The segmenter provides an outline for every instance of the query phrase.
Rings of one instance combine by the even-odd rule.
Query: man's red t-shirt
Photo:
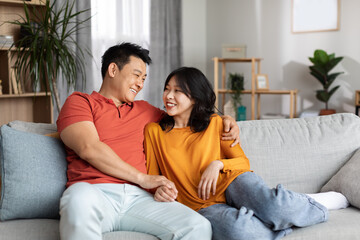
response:
[[[89,121],[93,122],[97,130],[100,140],[110,146],[113,150],[120,158],[140,171],[146,174],[146,165],[143,145],[144,135],[144,126],[150,122],[158,122],[163,115],[163,111],[151,105],[145,101],[135,101],[132,103],[125,103],[117,107],[112,100],[106,98],[95,91],[90,95],[78,92],[74,92],[66,101],[62,108],[57,121],[57,126],[59,134],[68,126],[75,123],[83,121]],[[68,166],[67,174],[68,178],[67,187],[77,182],[87,182],[92,184],[99,183],[126,183],[126,181],[105,174],[93,167],[87,162],[83,160],[70,148],[66,147]]]

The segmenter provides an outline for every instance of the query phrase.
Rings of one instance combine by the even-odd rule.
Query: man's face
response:
[[[114,82],[113,86],[117,90],[118,99],[123,103],[128,103],[133,102],[136,95],[142,89],[147,75],[146,72],[146,65],[141,59],[136,57],[130,56],[130,62],[127,64],[120,70],[116,67],[117,70],[113,80]]]

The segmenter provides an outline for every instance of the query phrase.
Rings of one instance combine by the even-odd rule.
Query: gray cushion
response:
[[[273,187],[280,182],[289,189],[299,192],[312,193],[319,192],[322,187],[350,158],[360,146],[360,118],[353,114],[347,113],[325,116],[309,118],[249,121],[239,122],[240,130],[241,145],[250,161],[251,169],[261,176],[269,186]]]
[[[0,240],[22,240],[26,239],[33,240],[55,240],[60,239],[59,226],[59,221],[51,219],[28,219],[24,220],[15,220],[0,222]],[[148,234],[136,232],[122,231],[118,231],[114,232],[103,233],[103,240],[155,240],[159,239],[154,236]]]
[[[65,151],[62,143],[57,139],[36,134],[19,131],[4,125],[0,128],[0,141],[1,183],[0,220],[6,220],[20,218],[58,218],[59,204],[59,200],[64,190],[67,181],[66,174],[67,164]]]
[[[330,179],[330,181],[325,184],[321,190],[323,192],[329,191],[333,191],[340,192],[346,196],[351,205],[355,206],[360,209],[360,185],[359,181],[360,175],[360,148],[356,152],[346,164]]]
[[[59,227],[59,221],[54,219],[22,219],[20,220],[13,220],[2,222],[0,222],[0,240],[60,240]]]
[[[7,125],[17,130],[34,133],[43,135],[56,132],[57,130],[56,124],[40,123],[27,122],[23,121],[15,120],[16,121],[9,122]]]

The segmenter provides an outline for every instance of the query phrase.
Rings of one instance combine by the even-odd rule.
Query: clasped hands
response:
[[[224,166],[222,162],[218,160],[214,160],[216,161],[211,162],[202,175],[198,187],[198,197],[204,200],[209,199],[211,193],[215,196],[217,182],[220,171],[222,170]],[[161,202],[170,202],[174,201],[177,197],[178,192],[173,182],[168,180],[171,184],[162,185],[157,188],[154,197],[155,200]]]

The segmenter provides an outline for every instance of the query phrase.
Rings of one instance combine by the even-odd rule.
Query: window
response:
[[[150,0],[91,0],[91,8],[92,16],[91,21],[92,53],[94,58],[93,73],[95,84],[95,89],[100,89],[102,81],[101,72],[101,56],[109,47],[122,42],[132,42],[140,45],[145,48],[149,49],[150,35]]]

